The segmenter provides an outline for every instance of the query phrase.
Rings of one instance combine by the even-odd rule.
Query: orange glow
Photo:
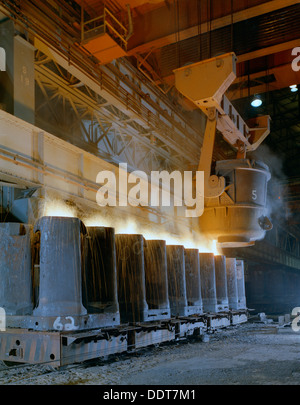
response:
[[[97,214],[90,217],[82,219],[86,227],[97,226],[110,227],[114,228],[116,234],[142,234],[146,240],[155,240],[153,239],[165,240],[167,245],[182,245],[186,248],[191,248],[198,249],[200,253],[214,253],[214,255],[220,255],[216,240],[210,240],[201,235],[194,236],[191,232],[186,231],[186,233],[181,235],[175,235],[165,230],[158,225],[156,227],[151,228],[139,223],[133,219],[124,219],[113,217],[108,217]],[[62,200],[54,199],[45,201],[42,212],[42,216],[75,217],[77,217],[77,213],[75,207],[70,206]]]
[[[68,205],[63,201],[61,200],[49,200],[44,202],[43,212],[42,216],[48,216],[67,217],[76,217],[76,210],[75,208]]]
[[[212,254],[213,252],[215,256],[216,255],[221,255],[221,253],[218,249],[217,245],[217,241],[215,240],[214,239],[211,243]]]
[[[208,240],[207,238],[200,235],[196,238],[190,233],[181,236],[172,234],[162,229],[158,229],[159,225],[154,229],[148,229],[143,225],[132,219],[123,220],[119,218],[115,219],[103,217],[100,215],[96,215],[90,218],[87,218],[84,222],[86,226],[100,226],[113,227],[116,234],[142,234],[146,240],[165,240],[167,245],[182,245],[186,248],[191,248],[198,249],[202,253],[214,253],[214,255],[219,255],[221,254],[218,249],[216,240]]]
[[[110,227],[112,226],[107,219],[99,215],[95,215],[95,216],[84,219],[83,221],[85,225],[85,226],[90,227],[97,226]]]

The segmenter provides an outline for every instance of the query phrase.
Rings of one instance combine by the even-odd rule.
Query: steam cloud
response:
[[[272,221],[276,221],[279,225],[285,222],[290,216],[290,212],[288,204],[285,199],[286,195],[285,194],[287,189],[285,184],[287,184],[288,178],[284,173],[283,166],[283,160],[270,149],[266,144],[261,144],[257,151],[248,154],[248,158],[263,162],[268,166],[271,173],[271,178],[267,185],[268,189],[266,210],[266,214]]]

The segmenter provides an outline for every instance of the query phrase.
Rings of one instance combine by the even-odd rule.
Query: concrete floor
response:
[[[247,323],[220,331],[210,336],[209,342],[192,341],[175,343],[144,349],[137,353],[129,355],[125,354],[108,361],[99,360],[73,368],[56,371],[50,371],[42,367],[0,371],[0,385],[22,384],[47,385],[144,385],[150,386],[155,385],[176,386],[191,385],[260,385],[300,385],[300,334],[293,331],[291,327],[278,328],[277,324]]]

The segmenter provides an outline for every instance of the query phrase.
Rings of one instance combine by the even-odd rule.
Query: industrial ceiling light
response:
[[[262,101],[260,96],[259,95],[255,95],[253,100],[251,102],[251,106],[256,108],[262,105]]]
[[[295,84],[293,85],[288,86],[290,87],[291,92],[295,92],[298,91],[297,85]]]

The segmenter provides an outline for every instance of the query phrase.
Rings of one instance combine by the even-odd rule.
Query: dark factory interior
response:
[[[300,303],[300,174],[299,170],[300,120],[300,2],[295,0],[0,0],[0,384],[68,385],[157,385],[300,384],[300,372],[298,348]],[[147,399],[169,399],[166,392],[149,390]],[[199,391],[179,391],[180,399],[197,399]],[[130,399],[116,391],[109,399]]]

